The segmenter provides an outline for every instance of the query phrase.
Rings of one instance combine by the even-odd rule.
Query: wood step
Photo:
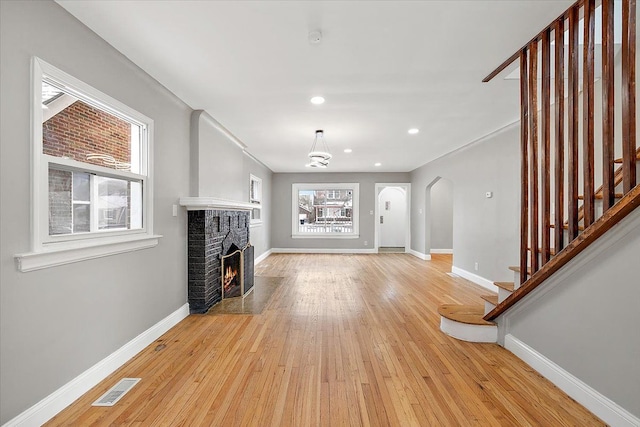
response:
[[[551,256],[555,256],[556,255],[556,251],[555,248],[550,248],[550,254]],[[542,248],[538,248],[538,252],[540,253],[542,252]],[[531,248],[527,248],[529,252],[530,250],[531,252]]]
[[[510,292],[513,292],[515,289],[515,283],[513,282],[494,282],[494,286],[495,285],[500,288],[506,290]]]
[[[594,198],[598,200],[602,200],[604,196],[603,195],[602,193],[596,193],[594,196]],[[622,193],[615,193],[614,198],[619,199],[620,199],[625,195]],[[584,196],[583,195],[579,195],[578,198],[580,200],[584,200]]]
[[[520,271],[520,266],[509,266],[508,268],[513,271],[519,273]],[[527,272],[529,276],[530,274],[531,276],[532,272],[531,268],[528,268]]]
[[[623,160],[622,158],[616,158],[613,163],[620,164],[624,161]],[[640,153],[637,152],[636,155],[636,161],[640,161]]]
[[[498,305],[498,295],[492,294],[494,295],[482,295],[481,297],[483,300],[492,304],[495,306]]]
[[[578,225],[579,232],[580,231],[584,231],[585,228],[584,225]],[[568,226],[568,224],[564,224],[563,227],[566,231],[569,227]],[[551,224],[550,226],[551,228],[555,228],[555,224]]]
[[[494,322],[483,320],[484,312],[484,307],[479,305],[477,306],[453,304],[442,304],[438,309],[438,313],[443,317],[457,322],[471,325],[486,326],[495,326]]]

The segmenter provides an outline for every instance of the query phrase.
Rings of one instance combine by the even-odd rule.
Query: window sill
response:
[[[309,238],[314,239],[320,238],[327,239],[357,239],[361,236],[357,235],[342,235],[320,234],[314,234],[306,235],[298,234],[290,236],[294,239],[305,239]]]
[[[145,235],[130,236],[122,237],[106,241],[78,242],[78,245],[63,248],[59,247],[49,248],[36,252],[32,252],[14,255],[19,272],[27,272],[62,265],[97,258],[154,247],[158,244],[161,235]]]

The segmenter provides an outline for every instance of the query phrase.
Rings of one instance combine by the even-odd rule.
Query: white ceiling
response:
[[[58,0],[58,3],[193,108],[204,109],[246,145],[246,150],[276,172],[318,172],[305,166],[316,129],[323,129],[333,157],[327,172],[410,171],[519,119],[518,80],[504,80],[508,70],[488,84],[480,81],[574,2],[570,1],[151,1],[90,1]],[[308,42],[308,32],[319,29],[324,36],[317,46]],[[318,106],[308,102],[313,95],[323,95],[327,102]],[[413,127],[421,129],[417,135],[408,135],[407,130]],[[354,153],[344,154],[344,148],[352,148]]]

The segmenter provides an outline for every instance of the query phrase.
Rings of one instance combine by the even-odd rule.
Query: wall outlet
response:
[[[364,246],[368,246],[368,241],[364,241]]]
[[[374,211],[372,210],[370,210],[370,215],[374,215]]]
[[[474,266],[474,270],[477,271],[479,270],[479,263],[477,262],[475,262]]]
[[[177,217],[178,215],[178,206],[174,204],[173,206],[172,204],[172,213],[173,217]]]

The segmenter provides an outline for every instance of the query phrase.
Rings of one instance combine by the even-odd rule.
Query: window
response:
[[[251,224],[257,225],[262,223],[261,215],[262,211],[261,209],[262,191],[262,180],[254,175],[250,174],[249,197],[250,203],[256,205],[251,211]]]
[[[145,116],[39,59],[34,57],[32,112],[33,130],[32,253],[16,256],[22,271],[153,246],[158,242],[152,232],[152,218],[151,141],[153,121]],[[65,256],[52,259],[51,254],[64,249]],[[37,255],[46,252],[46,260]]]
[[[359,237],[358,222],[358,213],[359,201],[358,197],[359,183],[335,183],[331,184],[292,184],[292,237],[312,237],[355,238]]]

